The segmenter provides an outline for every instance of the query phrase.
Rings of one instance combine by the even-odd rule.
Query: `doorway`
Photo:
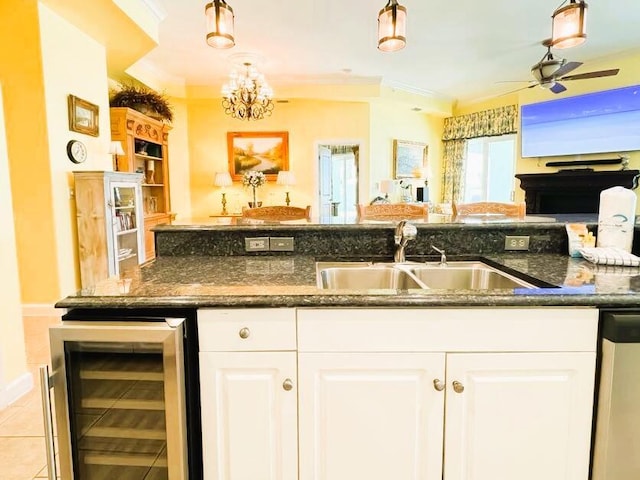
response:
[[[353,143],[345,144],[318,144],[319,186],[319,203],[320,221],[328,223],[342,223],[353,220],[357,217],[358,192],[359,160],[360,145]]]

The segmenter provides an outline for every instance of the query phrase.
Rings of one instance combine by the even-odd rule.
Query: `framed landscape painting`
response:
[[[248,170],[255,170],[264,173],[268,181],[275,181],[279,171],[289,170],[288,146],[288,132],[227,132],[227,139],[229,166],[229,171],[234,181],[241,181],[243,173]]]
[[[393,140],[393,158],[394,178],[398,179],[405,178],[411,178],[416,176],[416,171],[425,167],[427,159],[428,146],[424,143],[400,140]]]
[[[68,106],[69,130],[93,136],[99,136],[99,131],[98,119],[99,111],[99,107],[87,101],[73,95],[68,95]]]

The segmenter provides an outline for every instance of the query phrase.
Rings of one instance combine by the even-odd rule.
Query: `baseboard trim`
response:
[[[65,310],[55,308],[53,304],[22,304],[22,315],[28,317],[61,317]]]
[[[33,375],[28,372],[22,375],[12,382],[4,387],[0,389],[0,410],[10,405],[16,401],[21,397],[31,391],[34,386]]]

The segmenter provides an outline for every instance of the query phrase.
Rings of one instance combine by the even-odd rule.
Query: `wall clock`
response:
[[[87,150],[85,145],[81,141],[77,140],[70,140],[67,144],[66,148],[68,157],[72,162],[77,164],[81,163],[85,161],[87,157]]]

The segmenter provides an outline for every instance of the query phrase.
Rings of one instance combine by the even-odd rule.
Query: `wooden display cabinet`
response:
[[[155,248],[154,235],[151,230],[154,226],[162,224],[170,224],[174,216],[170,209],[168,150],[168,133],[171,127],[160,121],[149,117],[133,109],[122,107],[112,107],[110,111],[112,140],[121,142],[125,155],[118,156],[113,169],[118,171],[142,173],[144,179],[142,185],[142,190],[144,210],[144,229],[146,261],[155,257]]]
[[[79,258],[82,288],[93,287],[100,281],[110,277],[117,276],[145,261],[144,233],[140,227],[144,224],[142,188],[142,174],[118,172],[92,171],[74,172]]]

